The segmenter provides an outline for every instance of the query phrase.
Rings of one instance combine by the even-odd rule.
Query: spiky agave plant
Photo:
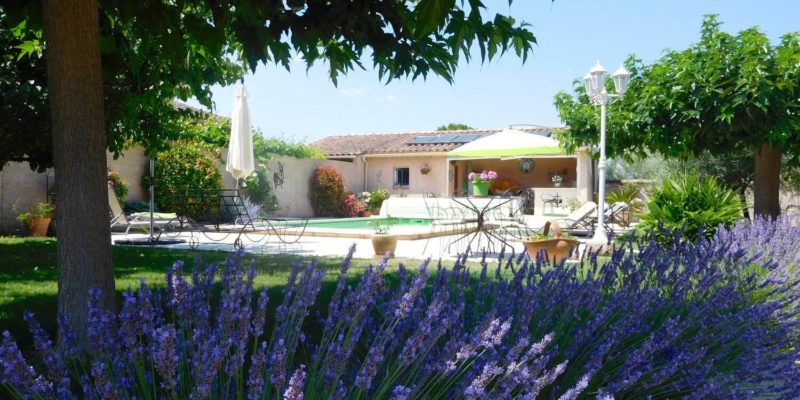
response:
[[[353,286],[349,271],[353,248],[344,260],[329,303],[318,305],[325,272],[313,262],[295,264],[278,305],[269,308],[266,291],[254,292],[255,266],[244,266],[241,252],[231,256],[223,267],[195,265],[191,279],[184,278],[182,265],[176,264],[167,275],[166,289],[154,290],[143,284],[136,292],[128,292],[118,315],[91,305],[88,349],[80,355],[70,346],[68,325],[61,321],[66,345],[57,350],[30,315],[35,352],[26,359],[7,333],[0,348],[0,381],[16,398],[141,398],[356,399],[655,398],[732,398],[753,397],[796,398],[800,393],[800,367],[798,363],[798,294],[791,280],[766,279],[761,264],[771,247],[746,248],[727,240],[674,241],[668,244],[646,237],[619,247],[605,264],[591,258],[581,265],[550,265],[544,260],[501,256],[492,269],[484,258],[479,276],[471,274],[462,257],[450,269],[424,261],[413,274],[401,265],[397,272],[387,273],[387,258],[366,270]],[[26,360],[37,358],[37,369]]]

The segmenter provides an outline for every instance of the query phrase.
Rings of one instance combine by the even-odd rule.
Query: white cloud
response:
[[[385,98],[387,102],[394,102],[396,100],[396,96],[393,94],[387,94]]]

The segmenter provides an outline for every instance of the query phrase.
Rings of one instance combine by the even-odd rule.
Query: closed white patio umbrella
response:
[[[242,84],[237,89],[231,117],[231,132],[226,169],[236,180],[237,189],[239,180],[252,174],[255,169],[255,164],[253,152],[253,147],[252,132],[248,107],[247,102],[247,92]]]

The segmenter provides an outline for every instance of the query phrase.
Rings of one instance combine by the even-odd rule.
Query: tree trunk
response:
[[[780,203],[779,199],[781,159],[782,155],[781,150],[775,148],[769,144],[765,143],[755,148],[755,162],[754,197],[754,214],[757,216],[777,217],[780,213]]]
[[[58,187],[56,198],[58,286],[58,313],[68,317],[71,325],[78,335],[81,344],[85,343],[88,290],[96,287],[102,291],[102,306],[109,309],[114,307],[114,280],[107,205],[106,144],[99,38],[99,12],[96,0],[44,0],[44,32],[48,79],[48,90],[53,132],[54,169]]]

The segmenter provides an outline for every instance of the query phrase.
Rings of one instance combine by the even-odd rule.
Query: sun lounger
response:
[[[581,206],[564,218],[555,219],[560,225],[562,232],[566,232],[573,235],[579,236],[592,234],[594,229],[593,219],[596,220],[597,216],[597,204],[590,201]]]
[[[144,212],[134,213],[130,215],[125,214],[113,189],[108,187],[108,201],[110,212],[110,225],[112,229],[123,230],[127,235],[132,228],[140,229],[149,233],[150,225],[150,212]],[[162,229],[173,224],[178,222],[178,216],[174,213],[153,213],[153,226]]]

